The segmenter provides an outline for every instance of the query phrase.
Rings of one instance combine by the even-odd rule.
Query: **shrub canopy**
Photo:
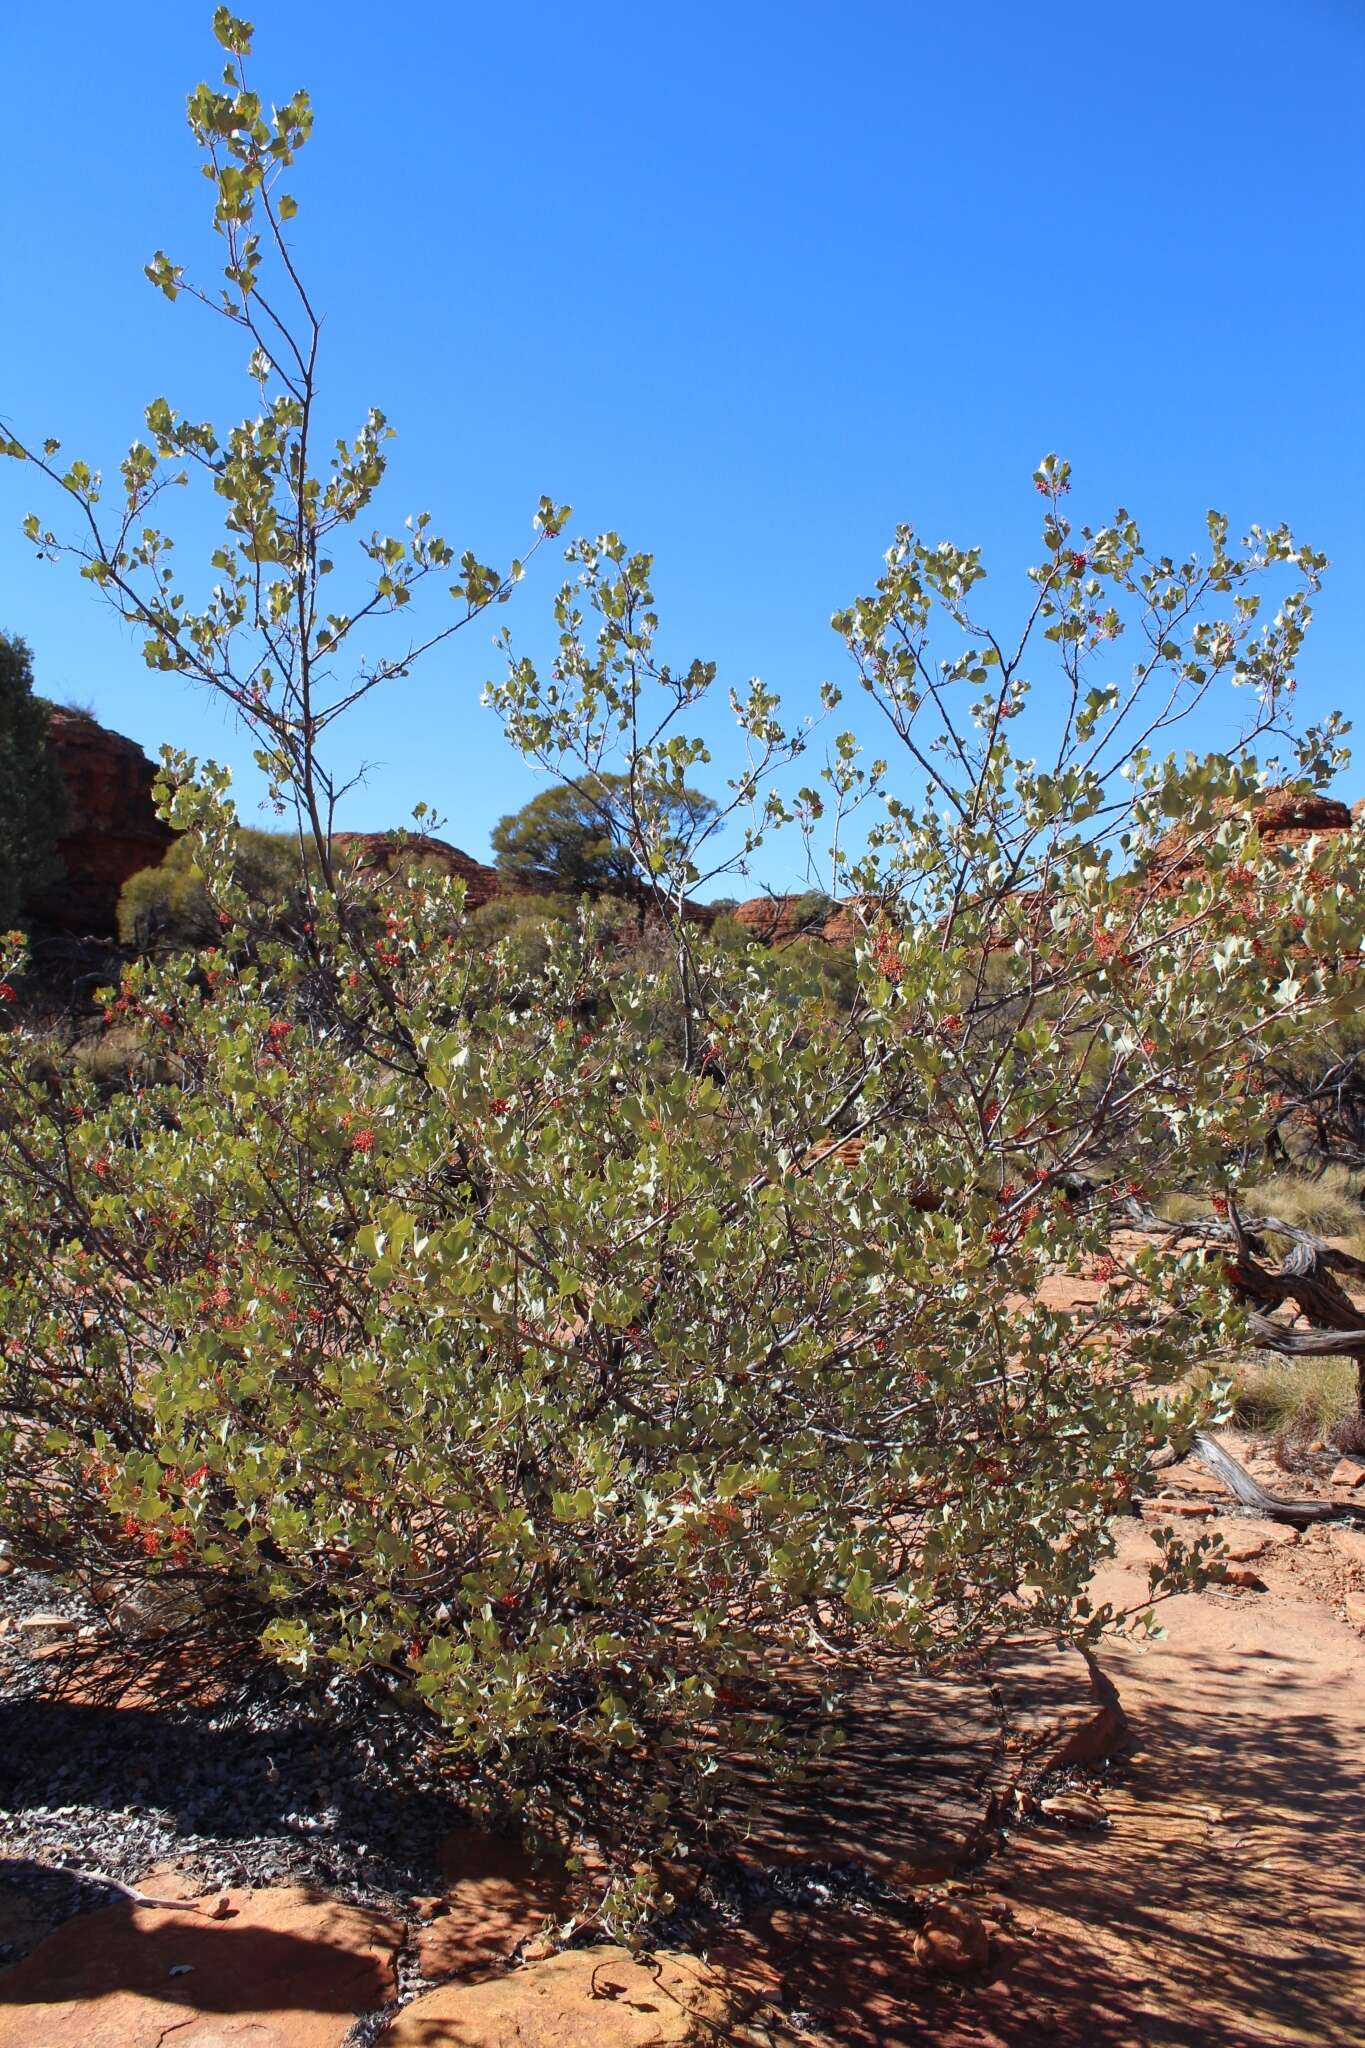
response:
[[[662,904],[698,886],[722,820],[749,852],[784,819],[832,844],[835,887],[871,906],[843,1005],[676,916],[659,945],[622,955],[595,908],[541,922],[535,955],[465,914],[461,884],[412,869],[377,897],[333,855],[323,736],[337,709],[411,665],[413,633],[391,660],[349,652],[352,621],[397,612],[453,553],[419,518],[407,539],[367,536],[383,455],[377,414],[320,477],[310,470],[313,314],[292,354],[257,314],[267,256],[284,263],[282,175],[309,129],[302,95],[266,119],[244,76],[249,31],[221,10],[227,90],[196,93],[190,119],[214,169],[231,319],[251,330],[264,409],[221,436],[154,403],[108,532],[87,469],[10,440],[91,517],[74,543],[35,527],[45,552],[69,549],[143,635],[149,662],[196,677],[237,705],[313,850],[298,929],[260,933],[225,774],[172,758],[163,794],[218,927],[215,945],[139,962],[107,998],[110,1024],[145,1034],[159,1079],[107,1098],[82,1072],[35,1080],[33,1031],[18,1017],[0,1035],[0,1523],[26,1555],[107,1588],[148,1576],[173,1589],[189,1636],[256,1642],[301,1671],[355,1670],[429,1708],[472,1797],[651,1856],[727,1821],[744,1759],[782,1747],[793,1687],[825,1688],[873,1654],[940,1660],[1037,1628],[1085,1642],[1116,1621],[1086,1590],[1151,1452],[1212,1413],[1243,1322],[1217,1257],[1115,1248],[1114,1228],[1177,1152],[1186,1178],[1229,1192],[1229,1161],[1262,1117],[1257,1058],[1291,1053],[1354,1006],[1365,894],[1353,835],[1295,860],[1261,846],[1244,802],[1267,779],[1250,746],[1282,750],[1275,776],[1321,786],[1341,764],[1338,722],[1291,741],[1284,709],[1322,559],[1281,528],[1234,545],[1215,514],[1201,555],[1155,554],[1128,513],[1073,529],[1065,463],[1040,464],[1041,541],[1012,627],[977,611],[978,554],[897,531],[877,585],[835,620],[856,681],[889,722],[898,772],[838,735],[823,779],[785,801],[769,776],[805,749],[761,683],[732,693],[738,761],[715,815],[686,816],[686,779],[711,753],[689,725],[716,672],[659,661],[650,562],[611,534],[571,545],[552,672],[513,652],[488,693],[516,746],[567,776],[622,776]],[[158,536],[129,547],[163,478],[193,455],[230,511],[210,607],[166,596]],[[1247,691],[1246,747],[1204,757],[1163,751],[1163,735],[1232,682]],[[1203,854],[1171,887],[1143,880],[1142,858],[1177,817]],[[362,591],[328,611],[318,593],[360,515]],[[461,622],[511,587],[466,555],[454,589]],[[1170,1537],[1152,1592],[1185,1584],[1205,1548]],[[1048,1303],[1057,1275],[1087,1281],[1080,1317]],[[845,850],[858,807],[877,818],[856,858]],[[184,274],[160,256],[151,275],[173,297]]]
[[[143,951],[215,946],[221,935],[218,912],[198,861],[198,841],[191,835],[174,842],[159,865],[138,871],[123,885],[118,908],[119,934],[124,943]],[[275,924],[302,916],[304,860],[296,836],[240,827],[235,839],[234,878],[245,899],[253,924]]]

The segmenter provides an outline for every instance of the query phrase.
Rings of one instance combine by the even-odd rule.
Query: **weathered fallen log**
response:
[[[1263,1254],[1265,1236],[1283,1237],[1296,1247],[1313,1251],[1316,1267],[1365,1279],[1365,1261],[1301,1228],[1272,1215],[1239,1219],[1240,1230],[1252,1249]],[[1236,1242],[1236,1233],[1229,1222],[1213,1217],[1197,1217],[1174,1223],[1159,1216],[1145,1204],[1133,1199],[1125,1205],[1136,1226],[1146,1234],[1176,1238],[1202,1238],[1214,1243]]]
[[[1330,1329],[1299,1331],[1254,1311],[1248,1319],[1250,1331],[1258,1348],[1273,1350],[1285,1356],[1318,1357],[1338,1355],[1359,1358],[1365,1357],[1365,1325],[1353,1330]]]
[[[1338,1272],[1358,1276],[1365,1272],[1365,1263],[1305,1231],[1293,1229],[1274,1218],[1243,1220],[1234,1202],[1228,1202],[1226,1219],[1201,1225],[1199,1234],[1209,1239],[1230,1241],[1232,1256],[1226,1267],[1227,1281],[1242,1300],[1261,1303],[1248,1317],[1253,1344],[1288,1357],[1345,1356],[1356,1360],[1359,1410],[1365,1416],[1365,1316],[1335,1276]],[[1274,1272],[1256,1256],[1264,1253],[1263,1232],[1285,1234],[1292,1239],[1291,1249]],[[1307,1331],[1296,1330],[1262,1311],[1290,1304],[1315,1327]]]
[[[1347,1502],[1286,1499],[1267,1490],[1217,1441],[1203,1432],[1196,1432],[1194,1442],[1199,1455],[1211,1472],[1224,1483],[1239,1502],[1269,1519],[1301,1526],[1338,1521],[1352,1522],[1365,1526],[1365,1507]]]

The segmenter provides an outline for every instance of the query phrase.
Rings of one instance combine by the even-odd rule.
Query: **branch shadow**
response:
[[[48,2005],[90,2005],[125,1994],[227,2015],[289,2010],[356,2015],[382,2004],[390,1990],[388,1959],[381,1942],[365,1943],[365,1923],[357,1923],[354,1912],[316,1897],[312,1902],[320,1918],[303,1934],[283,1928],[140,1909],[124,1898],[95,1919],[69,1921],[21,1962],[0,1974],[0,2003],[38,2009]]]

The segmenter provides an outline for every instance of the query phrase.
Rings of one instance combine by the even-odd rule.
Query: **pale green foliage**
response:
[[[1152,743],[1226,674],[1257,686],[1253,736],[1275,733],[1321,559],[1278,532],[1180,565],[1146,555],[1129,516],[1073,538],[1061,511],[1065,465],[1043,464],[1044,540],[1016,638],[969,610],[980,560],[899,532],[879,585],[836,623],[905,754],[904,793],[839,734],[823,785],[784,805],[765,778],[804,750],[760,682],[731,694],[742,748],[718,817],[651,825],[650,791],[681,792],[710,751],[685,725],[716,679],[704,661],[674,671],[658,655],[649,561],[612,536],[572,545],[552,670],[515,655],[489,695],[528,754],[563,773],[624,777],[658,910],[680,913],[633,953],[609,944],[603,911],[543,921],[537,958],[464,916],[461,886],[416,871],[375,899],[332,858],[320,725],[412,655],[363,662],[318,714],[310,691],[344,651],[349,623],[313,614],[310,536],[347,520],[379,479],[378,429],[343,449],[331,484],[304,484],[293,358],[262,371],[268,402],[242,442],[161,418],[157,448],[207,457],[230,515],[221,595],[204,614],[137,599],[152,658],[214,684],[257,721],[279,788],[317,832],[309,914],[292,943],[255,936],[224,777],[176,764],[171,809],[226,920],[218,954],[143,962],[110,1002],[173,1077],[105,1099],[83,1073],[37,1087],[21,1030],[0,1034],[1,1520],[32,1557],[102,1577],[168,1573],[203,1600],[204,1626],[252,1636],[300,1671],[352,1666],[428,1705],[476,1796],[651,1852],[717,1819],[735,1758],[781,1737],[785,1676],[818,1650],[826,1685],[878,1647],[940,1659],[1036,1628],[1088,1640],[1113,1619],[1085,1591],[1151,1449],[1212,1410],[1192,1388],[1234,1355],[1242,1324],[1217,1258],[1144,1253],[1082,1322],[1039,1305],[1045,1275],[1091,1272],[1127,1207],[1123,1185],[1081,1204],[1065,1188],[1102,1160],[1145,1180],[1177,1151],[1189,1184],[1220,1182],[1262,1115],[1251,1063],[1269,1048],[1291,1053],[1352,1008],[1365,893],[1356,844],[1340,841],[1309,872],[1265,851],[1236,802],[1260,785],[1251,756],[1161,758]],[[831,839],[833,871],[874,906],[842,1005],[803,981],[803,962],[700,938],[679,900],[721,866],[714,835],[738,822],[744,855],[786,817]],[[249,319],[261,285],[244,233],[304,128],[298,105],[264,126],[233,66],[228,99],[191,102],[214,164],[233,315]],[[1166,818],[1205,833],[1210,863],[1168,892],[1131,879]],[[1028,663],[1050,665],[1047,767],[1011,746]],[[424,529],[384,563],[368,609],[389,612],[436,557]],[[1301,743],[1289,773],[1320,782],[1340,761],[1335,724]],[[139,546],[94,557],[124,613]],[[842,851],[850,812],[883,804],[864,859]],[[1173,1546],[1153,1588],[1186,1583],[1199,1557]],[[1139,651],[1129,681],[1104,681],[1123,633]],[[1253,585],[1278,582],[1275,622],[1258,623]],[[464,614],[489,601],[488,578],[468,571]],[[140,522],[145,464],[128,487]]]

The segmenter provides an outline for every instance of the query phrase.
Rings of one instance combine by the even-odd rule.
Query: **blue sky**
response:
[[[1144,6],[799,4],[481,8],[268,3],[256,7],[255,81],[268,99],[308,86],[318,123],[296,183],[300,259],[328,316],[324,394],[338,429],[377,402],[396,425],[390,519],[429,504],[447,537],[496,561],[522,549],[540,492],[573,502],[575,531],[612,527],[653,552],[668,655],[715,657],[725,679],[761,674],[797,713],[812,709],[821,678],[846,679],[829,612],[872,585],[896,520],[986,550],[993,619],[1017,618],[1040,512],[1028,476],[1047,448],[1072,459],[1076,515],[1100,520],[1122,501],[1172,553],[1198,543],[1209,503],[1234,521],[1287,519],[1334,559],[1299,685],[1307,715],[1359,701],[1365,549],[1365,10],[1358,0],[1149,0]],[[206,276],[217,253],[182,105],[188,87],[219,69],[207,4],[70,1],[6,18],[7,299],[0,409],[16,426],[112,468],[155,395],[221,423],[252,407],[234,341],[186,301],[170,308],[140,275],[158,244]],[[480,624],[350,727],[341,758],[374,763],[343,822],[377,828],[434,801],[458,844],[485,857],[491,825],[538,787],[478,700],[496,659]],[[153,751],[165,739],[232,763],[251,811],[250,745],[216,707],[173,678],[154,677],[87,587],[33,560],[17,529],[42,480],[0,465],[0,624],[30,638],[43,691],[80,700]],[[542,646],[557,566],[544,555],[504,618],[530,650]],[[776,885],[794,877],[797,855],[775,847],[758,872]]]

